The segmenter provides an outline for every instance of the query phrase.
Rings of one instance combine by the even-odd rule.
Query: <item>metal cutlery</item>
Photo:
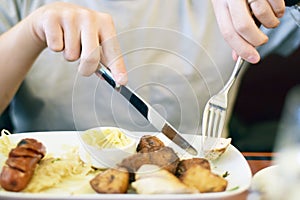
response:
[[[101,67],[96,71],[96,74],[100,75],[117,91],[131,103],[155,128],[160,131],[172,141],[180,147],[189,153],[193,155],[197,155],[198,153],[196,149],[187,141],[183,138],[177,130],[169,123],[149,104],[131,89],[127,86],[122,85],[118,85],[113,78],[111,72],[104,65],[100,64]]]
[[[216,94],[211,97],[206,104],[204,109],[202,121],[202,149],[204,150],[208,150],[212,147],[207,147],[206,143],[204,142],[210,138],[220,138],[224,127],[226,116],[227,109],[228,105],[228,93],[230,89],[237,77],[244,62],[244,60],[240,57],[239,56],[236,63],[232,73],[229,79],[223,88]]]

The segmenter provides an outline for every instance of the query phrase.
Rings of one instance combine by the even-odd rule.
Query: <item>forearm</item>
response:
[[[24,20],[8,31],[4,33],[0,36],[0,115],[11,100],[21,84],[34,61],[40,53],[45,47],[45,44],[35,38],[30,26],[26,20]]]

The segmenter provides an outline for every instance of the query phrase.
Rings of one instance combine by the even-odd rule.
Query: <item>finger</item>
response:
[[[219,13],[216,15],[219,26],[221,31],[224,38],[235,52],[240,56],[247,61],[251,63],[257,63],[260,59],[260,57],[256,49],[250,44],[242,37],[240,36],[238,32],[236,32],[235,28],[231,19],[231,16],[228,9],[224,9],[225,4],[223,7],[219,5],[215,7],[215,12]]]
[[[253,13],[253,14],[259,22],[267,28],[274,28],[278,26],[280,22],[273,11],[271,6],[267,0],[251,0],[249,4]]]
[[[74,61],[78,59],[79,59],[80,55],[81,48],[80,43],[81,39],[80,38],[80,33],[79,29],[77,25],[77,21],[75,17],[71,14],[64,16],[63,22],[64,40],[64,56],[66,60],[70,61]]]
[[[284,0],[268,0],[272,8],[273,12],[274,12],[276,17],[280,18],[283,17],[283,16],[285,12],[285,4]]]
[[[248,6],[246,2],[246,1],[229,0],[228,6],[230,15],[230,17],[232,20],[233,26],[240,36],[242,37],[249,43],[253,46],[259,46],[267,42],[268,41],[268,37],[258,28],[251,14]]]
[[[238,55],[233,49],[232,53],[232,57],[234,61],[237,61],[238,57]]]
[[[94,28],[94,24],[92,23],[84,23],[82,27],[81,28],[81,49],[82,47],[80,64],[78,69],[80,74],[84,75],[85,76],[89,76],[94,73],[97,69],[99,65],[98,65],[100,61],[100,50],[99,43],[100,43],[98,34],[98,30]]]
[[[117,83],[123,85],[127,83],[127,74],[124,61],[122,56],[120,47],[116,35],[115,27],[112,19],[109,15],[105,14],[101,14],[102,23],[101,24],[100,35],[99,35],[103,53],[102,52],[101,62],[110,69],[113,76]]]
[[[53,18],[47,18],[43,24],[42,27],[44,30],[46,41],[48,48],[52,50],[52,51],[59,52],[63,50],[64,49],[63,34],[63,30],[60,23],[57,23],[60,21]]]

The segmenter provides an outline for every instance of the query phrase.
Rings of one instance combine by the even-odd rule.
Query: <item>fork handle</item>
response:
[[[221,91],[222,92],[226,91],[227,89],[231,87],[238,75],[240,71],[242,66],[244,63],[245,62],[243,58],[239,56],[236,62],[232,73],[229,79]]]

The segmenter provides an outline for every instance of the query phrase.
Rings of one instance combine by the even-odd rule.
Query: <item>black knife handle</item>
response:
[[[100,64],[101,68],[96,71],[96,73],[101,75],[107,82],[108,83],[114,88],[116,89],[120,87],[120,86],[116,84],[115,80],[113,78],[111,72],[108,70],[109,69],[105,67]]]
[[[124,86],[117,85],[115,81],[112,76],[111,72],[104,66],[103,66],[100,64],[101,67],[96,73],[101,75],[104,79],[110,85],[123,96],[147,119],[148,119],[148,111],[149,109],[146,103],[140,98],[130,89],[128,87]]]

